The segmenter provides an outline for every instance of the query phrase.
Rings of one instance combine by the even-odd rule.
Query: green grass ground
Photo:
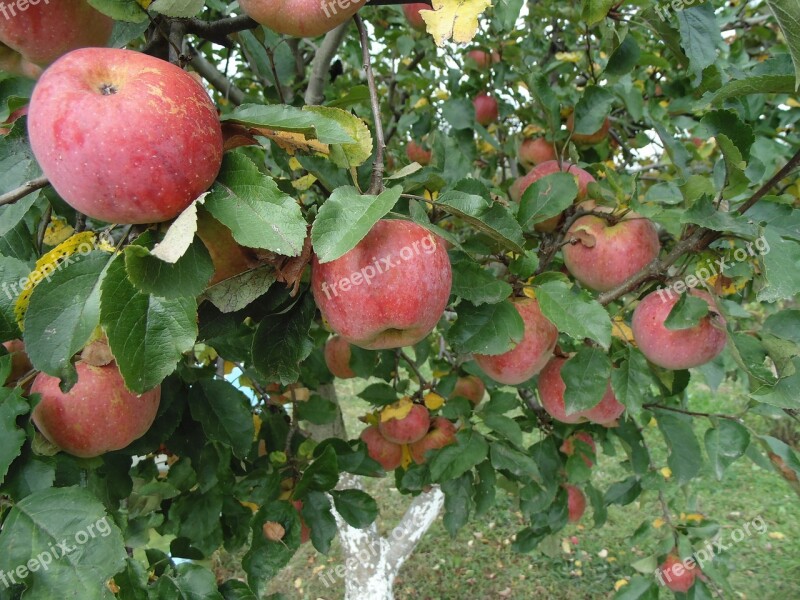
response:
[[[652,553],[656,543],[652,537],[643,539],[638,545],[632,543],[633,533],[643,521],[651,522],[662,514],[655,493],[646,493],[628,507],[611,507],[606,525],[593,530],[588,513],[579,525],[571,525],[549,546],[522,556],[509,549],[514,534],[524,525],[511,497],[500,491],[497,506],[486,517],[471,522],[452,540],[445,531],[439,518],[402,569],[395,586],[397,599],[542,599],[569,600],[613,597],[614,582],[637,574],[629,564]],[[731,569],[730,581],[739,599],[800,599],[800,500],[782,479],[742,458],[729,468],[722,483],[707,475],[691,484],[691,496],[677,503],[714,518],[730,533],[760,515],[769,527],[764,535],[754,534],[731,546],[727,556]],[[343,598],[343,581],[326,588],[318,572],[342,563],[338,546],[335,542],[330,556],[321,556],[307,544],[273,583],[269,591],[284,593],[289,599],[330,600]],[[380,527],[387,532],[401,516],[408,501],[391,487],[392,478],[367,480],[367,489],[377,500],[381,508]],[[714,394],[703,386],[692,387],[691,409],[704,412],[728,412],[745,400],[731,388]],[[616,458],[601,456],[593,471],[593,483],[602,489],[625,476],[625,470],[617,463],[625,457],[621,452]],[[346,382],[339,388],[349,433],[362,428],[356,418],[367,410],[367,404],[355,397],[353,386]],[[659,431],[654,427],[646,433],[656,460],[665,465],[665,451]],[[772,426],[763,419],[753,416],[752,424],[765,433]],[[696,420],[700,440],[708,424],[704,419]],[[678,486],[668,486],[670,498],[683,493]]]

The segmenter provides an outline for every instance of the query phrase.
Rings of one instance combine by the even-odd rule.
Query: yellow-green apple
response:
[[[414,29],[420,31],[426,31],[426,24],[420,12],[420,11],[425,10],[433,11],[431,4],[421,3],[403,4],[403,11],[410,26]]]
[[[583,169],[577,166],[567,162],[560,163],[556,160],[551,160],[542,163],[533,168],[530,172],[515,181],[509,189],[509,194],[514,201],[519,202],[527,188],[535,182],[548,175],[560,172],[570,173],[575,179],[578,188],[577,201],[584,200],[588,194],[588,185],[596,181],[593,176]],[[544,221],[535,224],[534,229],[540,232],[552,232],[557,229],[562,218],[562,213]]]
[[[435,417],[431,422],[431,429],[422,439],[410,444],[409,449],[411,456],[415,463],[422,464],[425,462],[425,456],[428,451],[442,448],[455,442],[456,436],[456,427],[452,422],[443,417]]]
[[[574,143],[581,145],[594,145],[600,143],[607,138],[610,128],[610,121],[607,117],[599,130],[591,134],[578,134],[574,133],[574,114],[572,114],[568,117],[567,124],[567,128],[572,134],[571,138]]]
[[[407,220],[379,220],[357,246],[338,259],[321,264],[315,255],[312,261],[312,289],[317,305],[332,330],[351,344],[371,350],[403,347],[418,343],[431,332],[443,314],[449,298],[452,279],[451,266],[443,240],[418,225]]]
[[[9,382],[16,382],[33,368],[29,358],[25,350],[25,346],[22,340],[17,339],[3,343],[4,348],[11,356],[11,372],[7,380]]]
[[[561,375],[561,370],[567,359],[560,357],[553,357],[540,373],[537,384],[542,406],[550,416],[561,422],[574,424],[588,421],[607,426],[612,426],[625,410],[625,406],[618,402],[614,394],[609,381],[601,401],[594,407],[567,415],[565,409],[564,395],[566,386]]]
[[[483,91],[474,98],[473,103],[475,111],[475,118],[478,123],[485,126],[497,121],[499,117],[499,109],[497,100]]]
[[[324,356],[327,367],[334,376],[341,379],[348,379],[356,377],[355,372],[350,368],[351,348],[349,344],[342,337],[335,335],[328,339],[324,348]]]
[[[36,65],[45,66],[67,53],[78,48],[105,46],[110,38],[114,23],[112,19],[95,10],[86,0],[26,0],[0,3],[0,11],[5,18],[0,19],[0,41],[20,54],[26,60]]]
[[[485,393],[485,386],[482,380],[478,377],[473,375],[457,378],[456,384],[449,398],[462,397],[468,399],[475,407],[481,402]]]
[[[522,341],[509,351],[498,355],[489,355],[475,354],[474,359],[487,375],[497,382],[509,385],[516,385],[526,381],[538,373],[550,359],[558,338],[558,329],[542,314],[537,300],[525,297],[516,297],[511,300],[514,307],[520,315],[524,324],[524,335]]]
[[[211,185],[221,167],[223,138],[216,109],[205,90],[194,78],[175,65],[141,53],[122,49],[87,48],[74,51],[63,57],[46,70],[34,89],[29,108],[28,131],[33,152],[44,173],[61,197],[75,209],[92,218],[108,222],[129,224],[162,222],[174,218]]]
[[[160,386],[139,396],[127,390],[116,363],[110,363],[104,366],[94,366],[79,360],[76,364],[77,382],[69,392],[65,393],[60,390],[58,378],[42,373],[35,378],[31,391],[41,395],[41,401],[34,409],[32,419],[42,434],[51,442],[67,453],[81,457],[93,457],[124,448],[147,432],[154,420],[158,411],[161,393]]]
[[[621,218],[614,218],[611,222],[603,216],[587,215],[578,218],[569,228],[566,238],[568,242],[563,248],[564,263],[571,275],[587,288],[597,291],[608,291],[620,285],[629,277],[638,272],[658,256],[661,247],[657,230],[652,221],[630,210]],[[588,207],[597,212],[612,214],[614,209],[594,206],[592,202]]]
[[[660,582],[672,591],[686,593],[694,584],[696,575],[695,572],[696,566],[692,560],[691,568],[687,568],[677,555],[671,553],[660,566],[657,572],[657,577]]]
[[[366,444],[368,453],[371,458],[380,464],[385,471],[392,471],[399,467],[402,463],[402,446],[398,444],[388,441],[380,432],[377,426],[370,426],[363,430],[360,436],[361,440]]]
[[[698,324],[690,328],[675,330],[669,329],[663,324],[681,296],[668,288],[649,293],[637,306],[632,317],[632,328],[634,339],[645,357],[653,363],[664,368],[673,370],[686,369],[702,365],[712,360],[722,352],[727,342],[726,321],[718,312],[712,297],[705,291],[691,290],[690,295],[704,300],[709,305],[709,313],[702,318]]]
[[[566,484],[563,486],[566,490],[568,495],[568,521],[572,523],[578,522],[584,514],[587,504],[585,496],[580,489],[573,485]]]
[[[483,70],[487,70],[492,64],[496,64],[500,62],[501,58],[498,52],[495,50],[490,53],[483,50],[476,49],[467,53],[467,57],[476,64],[479,69]]]
[[[297,512],[300,519],[301,526],[300,539],[301,544],[305,543],[309,541],[311,536],[311,531],[307,524],[303,518],[301,513],[303,506],[303,500],[294,500],[292,503]]]
[[[406,155],[410,161],[419,163],[421,165],[426,166],[431,162],[432,156],[432,150],[427,150],[421,145],[411,140],[406,146]]]
[[[595,455],[596,451],[596,446],[592,436],[587,432],[579,431],[566,438],[559,449],[568,456],[572,456],[576,453],[581,457],[587,466],[591,468],[594,463],[592,459]]]
[[[528,169],[549,161],[555,161],[557,158],[556,150],[552,143],[540,137],[541,138],[529,138],[524,140],[520,145],[518,151],[518,159],[523,166]]]
[[[365,4],[366,0],[239,0],[240,7],[246,14],[259,23],[278,33],[296,37],[317,37],[334,29],[351,18]]]
[[[378,427],[381,434],[390,442],[397,444],[410,444],[418,441],[426,435],[430,426],[430,416],[428,410],[425,406],[418,404],[413,404],[408,414],[401,418],[392,417],[386,420],[381,419]]]

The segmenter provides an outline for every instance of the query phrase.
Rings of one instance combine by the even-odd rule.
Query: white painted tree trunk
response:
[[[379,536],[376,523],[363,530],[351,527],[334,511],[343,552],[345,588],[345,600],[393,600],[393,585],[400,568],[440,513],[445,497],[437,485],[429,491],[421,494],[413,499],[397,526],[385,537]],[[363,489],[361,477],[345,474],[339,482],[339,489]]]

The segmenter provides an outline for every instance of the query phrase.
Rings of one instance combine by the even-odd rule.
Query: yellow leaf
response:
[[[300,170],[303,168],[300,162],[299,161],[296,157],[292,157],[289,161],[288,165],[291,170]]]
[[[657,420],[653,417],[652,416],[649,422],[648,421],[648,426],[651,428],[655,428],[657,425]]]
[[[696,513],[690,513],[685,516],[685,520],[688,521],[692,521],[701,522],[705,519],[704,515],[703,515]]]
[[[540,126],[536,124],[528,124],[523,130],[523,136],[527,138],[528,137],[532,137],[538,134],[544,133],[544,129]]]
[[[413,460],[410,451],[408,444],[402,444],[402,460],[401,464],[404,469],[407,469]]]
[[[634,342],[633,334],[631,328],[626,324],[621,316],[613,318],[612,325],[612,335],[617,338],[626,341],[630,344]]]
[[[523,290],[523,295],[524,295],[529,298],[534,299],[536,298],[536,296],[534,288],[528,286],[524,286],[522,292]]]
[[[223,364],[223,371],[225,375],[229,375],[233,370],[236,366],[233,362],[225,360]]]
[[[424,98],[420,98],[413,106],[413,109],[417,110],[429,105],[429,103],[428,99],[423,97]]]
[[[420,15],[426,23],[428,32],[432,35],[436,44],[441,47],[449,40],[458,43],[469,43],[475,36],[479,26],[479,17],[485,10],[491,6],[491,0],[433,0],[433,10],[420,10]]]
[[[568,538],[563,538],[561,541],[561,549],[564,554],[571,554],[572,550],[570,542]]]
[[[668,479],[672,476],[672,472],[670,468],[668,467],[664,467],[659,470],[659,471],[664,478]]]
[[[330,157],[333,163],[342,168],[348,168],[357,167],[363,164],[371,157],[373,150],[373,139],[369,128],[364,121],[347,111],[338,108],[315,106],[307,106],[302,110],[322,115],[338,123],[355,142],[344,144],[335,144],[330,146]]]
[[[312,174],[308,174],[304,176],[299,178],[292,181],[292,185],[296,190],[301,191],[305,191],[309,189],[318,179]]]
[[[258,414],[253,414],[254,434],[254,439],[257,439],[259,435],[262,424],[262,420]]]
[[[66,220],[60,217],[54,217],[47,226],[43,240],[46,245],[51,246],[56,246],[64,241],[74,234],[74,228],[68,224]]]
[[[136,0],[139,5],[146,10],[147,10],[152,3],[152,0]]]
[[[430,392],[424,396],[424,403],[426,407],[430,410],[436,410],[442,407],[445,401],[443,397],[438,394],[434,392]]]
[[[583,57],[583,53],[575,51],[573,52],[559,52],[555,54],[556,60],[563,62],[576,63],[580,61]]]
[[[785,535],[784,534],[780,532],[775,531],[773,532],[769,532],[768,535],[769,538],[777,540],[781,540],[785,539]]]
[[[629,583],[628,581],[624,579],[620,579],[615,582],[614,587],[615,591],[617,591]]]
[[[381,411],[380,420],[382,422],[386,422],[392,419],[396,419],[399,420],[404,418],[409,414],[413,407],[413,403],[410,397],[405,396],[396,402],[387,406]]]
[[[654,519],[652,523],[652,526],[657,529],[659,529],[665,524],[665,520],[663,518],[659,517],[655,519]]]
[[[257,512],[260,508],[255,503],[243,501],[239,501],[241,505],[247,508],[250,508],[253,513]]]
[[[448,100],[450,97],[450,93],[445,90],[437,89],[434,93],[434,97],[435,97],[439,100],[444,101]]]

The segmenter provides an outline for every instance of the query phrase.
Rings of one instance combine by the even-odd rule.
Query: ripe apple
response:
[[[518,158],[520,162],[525,168],[529,169],[537,165],[550,161],[555,161],[557,157],[556,151],[554,145],[543,138],[528,138],[521,143],[518,152]]]
[[[409,448],[411,456],[415,463],[422,464],[425,462],[425,454],[430,450],[442,448],[455,442],[456,436],[456,427],[452,422],[443,417],[435,417],[431,423],[431,429],[422,439],[410,444]]]
[[[420,31],[426,31],[426,24],[420,12],[422,10],[427,10],[432,11],[433,9],[430,4],[422,3],[403,4],[403,11],[410,26],[414,29]]]
[[[483,50],[475,49],[467,53],[467,58],[475,63],[480,70],[488,70],[491,65],[499,63],[501,58],[498,52],[494,50],[490,53]]]
[[[303,506],[303,500],[294,500],[292,503],[298,514],[300,518],[301,527],[300,538],[300,543],[303,544],[309,541],[311,536],[311,531],[304,519],[302,517],[301,513]]]
[[[660,566],[658,572],[658,579],[668,588],[672,591],[686,593],[693,585],[695,581],[695,567],[688,570],[678,556],[674,554],[670,554]]]
[[[408,221],[384,219],[378,222],[361,242],[341,258],[322,264],[315,255],[312,261],[312,290],[317,304],[332,330],[354,345],[371,350],[395,348],[416,344],[430,333],[441,317],[449,299],[452,278],[451,265],[443,241],[419,225]]]
[[[567,128],[572,134],[571,140],[579,145],[595,145],[601,142],[607,138],[610,128],[610,120],[606,118],[601,128],[597,131],[591,134],[574,134],[574,114],[572,114],[568,117],[567,124]]]
[[[217,220],[206,211],[202,210],[198,212],[197,229],[197,234],[207,249],[215,269],[214,274],[208,284],[210,286],[255,268],[262,264],[256,250],[242,246],[236,242],[230,229]]]
[[[587,466],[591,468],[594,463],[592,459],[596,453],[596,445],[590,433],[582,431],[579,431],[566,438],[559,449],[568,456],[572,456],[577,451]],[[581,443],[586,446],[580,446]]]
[[[603,217],[592,215],[586,215],[577,219],[568,230],[566,239],[571,242],[563,247],[564,262],[571,275],[587,288],[597,291],[608,291],[620,285],[629,277],[638,272],[658,256],[661,247],[656,227],[650,220],[630,211],[624,217],[613,224]],[[592,206],[588,206],[596,211],[610,213],[614,211],[609,208]]]
[[[522,341],[509,351],[499,355],[487,355],[475,354],[474,359],[487,375],[499,383],[510,385],[516,385],[526,381],[538,373],[550,359],[558,338],[558,329],[542,314],[537,300],[525,297],[512,299],[512,303],[524,321],[524,335]]]
[[[174,218],[212,184],[220,168],[223,148],[222,132],[216,109],[205,90],[195,79],[175,65],[141,53],[122,49],[88,48],[73,51],[48,68],[35,87],[30,104],[28,128],[32,150],[44,173],[61,197],[77,210],[95,219],[113,223],[135,224],[161,222]]]
[[[458,378],[455,386],[449,398],[459,397],[463,397],[467,399],[476,407],[481,402],[485,393],[485,386],[482,380],[478,377],[474,375],[467,376]]]
[[[418,441],[426,435],[430,426],[430,416],[428,410],[425,406],[418,404],[414,404],[408,414],[404,417],[400,419],[392,418],[386,421],[381,421],[378,426],[380,433],[390,442],[397,444],[410,444]]]
[[[6,382],[16,382],[33,368],[33,367],[25,350],[25,346],[21,339],[6,341],[3,345],[6,350],[11,356],[11,372]]]
[[[334,29],[351,18],[365,4],[366,0],[239,0],[240,7],[247,15],[262,25],[278,33],[295,37],[317,37]]]
[[[727,342],[726,320],[719,314],[712,298],[707,292],[699,290],[691,290],[691,295],[705,300],[709,307],[709,313],[694,327],[678,330],[669,330],[664,323],[672,309],[682,296],[670,291],[659,290],[646,296],[635,309],[632,320],[632,328],[634,339],[645,357],[653,363],[664,368],[673,370],[686,369],[699,366],[712,360],[722,352]]]
[[[380,464],[385,471],[392,471],[399,467],[402,463],[402,446],[398,444],[388,441],[380,432],[377,426],[370,426],[363,430],[360,436],[361,440],[365,442],[369,456],[374,460]]]
[[[606,391],[600,402],[592,408],[567,415],[565,411],[564,395],[566,386],[561,375],[561,369],[568,359],[560,357],[553,357],[540,373],[537,386],[543,407],[549,415],[560,422],[574,424],[589,421],[608,426],[613,425],[626,408],[618,402],[612,390],[610,381],[607,385]]]
[[[84,458],[98,456],[108,452],[124,448],[147,432],[157,415],[161,393],[160,386],[141,395],[137,395],[127,390],[115,362],[104,366],[93,366],[79,360],[76,365],[78,379],[74,387],[66,394],[59,389],[59,379],[41,372],[35,379],[30,392],[40,394],[42,399],[33,411],[32,418],[37,427],[47,439],[67,453]]]
[[[485,127],[492,123],[497,121],[499,117],[499,107],[496,99],[482,91],[474,98],[473,103],[475,110],[475,118],[478,123]]]
[[[583,515],[586,509],[587,503],[585,496],[580,489],[573,485],[566,484],[563,486],[566,490],[568,495],[568,521],[571,523],[575,523],[579,521]]]
[[[351,350],[350,345],[341,336],[333,336],[327,340],[324,350],[324,355],[326,364],[331,373],[336,377],[342,379],[348,379],[356,377],[355,372],[350,368]]]
[[[113,20],[91,7],[86,0],[38,0],[34,2],[29,0],[25,9],[21,9],[22,1],[10,2],[0,5],[4,18],[0,20],[0,42],[21,54],[24,59],[36,65],[45,66],[67,53],[78,48],[105,46],[109,41],[114,24]]]
[[[406,146],[406,154],[410,162],[416,162],[423,166],[427,165],[431,162],[432,156],[432,150],[427,150],[422,146],[414,141],[410,141]]]

